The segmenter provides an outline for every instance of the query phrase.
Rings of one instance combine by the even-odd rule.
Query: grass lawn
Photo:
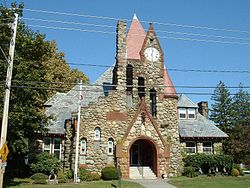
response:
[[[246,176],[234,177],[228,176],[230,177],[222,176],[212,177],[202,176],[194,178],[181,177],[171,178],[169,182],[170,183],[180,188],[250,188],[250,175],[248,174],[244,175]]]
[[[117,180],[109,181],[101,181],[103,180],[92,182],[83,182],[79,184],[69,183],[65,184],[51,185],[46,185],[30,184],[26,184],[30,181],[29,180],[25,181],[25,179],[15,179],[13,182],[12,181],[8,187],[13,188],[34,188],[32,187],[39,188],[80,188],[118,188],[118,182]],[[143,188],[143,186],[139,185],[139,184],[122,180],[121,182],[122,188]]]

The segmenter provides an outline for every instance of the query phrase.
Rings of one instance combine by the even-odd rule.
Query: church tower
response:
[[[180,171],[182,166],[177,115],[177,97],[175,89],[166,69],[164,63],[164,54],[152,24],[150,24],[147,33],[135,15],[127,32],[126,22],[122,21],[118,21],[117,27],[116,50],[116,63],[113,70],[109,69],[102,75],[98,81],[98,86],[85,86],[86,91],[93,89],[93,92],[85,93],[84,101],[86,102],[81,109],[80,128],[80,141],[79,166],[98,173],[107,165],[117,165],[121,170],[123,178],[138,178],[138,176],[146,178],[177,175]],[[68,156],[64,159],[68,165],[72,157],[74,163],[74,153],[71,146],[75,145],[74,140],[70,138],[75,136],[71,131],[70,126],[68,126],[65,152]],[[105,84],[111,83],[113,88],[106,89]],[[77,116],[73,113],[72,117],[77,121]],[[103,83],[103,87],[99,85]]]
[[[126,32],[126,24],[123,22],[118,22],[117,39],[117,45],[116,66],[114,70],[114,76],[117,92],[121,92],[126,94],[126,111],[128,118],[125,129],[125,133],[117,145],[116,150],[116,156],[120,164],[123,176],[133,178],[134,171],[136,171],[136,167],[140,166],[149,167],[158,178],[164,174],[169,176],[179,174],[181,167],[181,158],[177,114],[177,102],[178,98],[175,89],[164,64],[164,54],[151,22],[146,33],[135,14],[127,33]]]

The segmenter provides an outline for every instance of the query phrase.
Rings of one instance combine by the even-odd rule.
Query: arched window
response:
[[[99,127],[96,127],[94,131],[94,140],[100,140],[101,138],[101,131]]]
[[[126,80],[127,90],[128,92],[132,92],[133,86],[132,88],[133,82],[133,66],[131,65],[127,65],[126,70]]]
[[[114,142],[112,138],[109,138],[108,141],[108,155],[113,155],[114,149]]]
[[[151,115],[155,117],[157,113],[157,108],[156,101],[157,103],[156,98],[156,90],[155,89],[151,89],[150,92],[150,109]]]
[[[80,154],[87,154],[87,142],[86,138],[82,138],[81,141],[80,150]]]
[[[138,94],[140,98],[144,97],[145,95],[145,79],[143,77],[139,77],[138,80]]]

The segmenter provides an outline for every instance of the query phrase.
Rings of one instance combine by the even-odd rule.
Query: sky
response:
[[[126,19],[128,27],[135,13],[146,31],[149,26],[149,22],[152,22],[165,56],[165,64],[169,72],[171,78],[175,86],[210,86],[215,87],[221,79],[228,87],[233,87],[238,86],[241,82],[245,87],[250,86],[250,73],[239,72],[235,73],[211,72],[174,71],[173,69],[204,70],[215,70],[222,71],[229,70],[250,71],[250,0],[244,0],[239,1],[217,0],[202,1],[198,0],[128,0],[124,1],[112,0],[59,0],[24,0],[17,3],[24,2],[25,7],[24,11],[23,20],[30,28],[46,35],[46,40],[56,40],[59,51],[65,52],[66,59],[68,63],[73,63],[72,68],[77,68],[85,73],[90,79],[91,84],[108,68],[96,66],[96,67],[78,65],[80,64],[103,65],[111,66],[115,63],[116,35],[115,36],[117,19]],[[213,88],[208,89],[200,88],[188,88],[176,87],[178,93],[213,93]],[[212,102],[209,95],[186,95],[195,102],[206,101]],[[233,89],[229,89],[232,94],[238,90]],[[9,3],[12,1],[2,0],[2,3]],[[74,24],[69,24],[64,22],[74,22]],[[57,19],[57,23],[51,21]],[[247,87],[245,90],[250,91]]]

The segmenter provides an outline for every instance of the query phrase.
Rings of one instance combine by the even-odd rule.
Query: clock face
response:
[[[160,54],[158,50],[156,48],[151,47],[147,48],[144,52],[144,54],[147,60],[154,62],[158,60],[160,58]]]

